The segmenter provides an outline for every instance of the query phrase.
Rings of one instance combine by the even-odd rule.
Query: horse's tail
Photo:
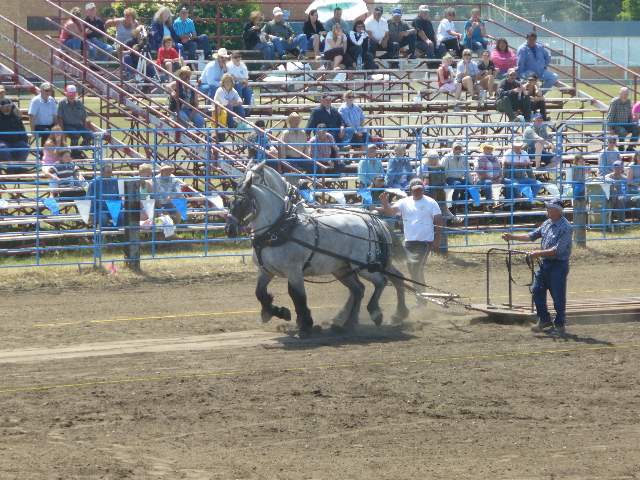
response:
[[[378,252],[376,262],[384,271],[389,267],[391,263],[393,236],[386,222],[380,217],[376,215],[370,215],[371,222],[371,226],[375,235],[376,242],[378,246]]]

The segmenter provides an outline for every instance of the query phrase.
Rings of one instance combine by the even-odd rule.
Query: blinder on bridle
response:
[[[225,230],[226,234],[230,237],[235,237],[239,236],[241,226],[245,226],[257,216],[258,212],[258,206],[256,201],[247,193],[251,186],[252,176],[250,173],[235,193],[229,209],[229,214],[226,219]]]

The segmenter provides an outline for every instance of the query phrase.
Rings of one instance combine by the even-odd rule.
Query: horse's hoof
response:
[[[383,321],[383,313],[379,310],[370,313],[370,317],[373,323],[378,327],[380,327]]]
[[[281,307],[280,312],[280,318],[286,321],[291,321],[292,315],[291,317],[291,312],[288,308],[284,307]]]
[[[269,323],[272,317],[272,316],[269,312],[265,311],[262,311],[261,314],[261,320],[263,324]]]

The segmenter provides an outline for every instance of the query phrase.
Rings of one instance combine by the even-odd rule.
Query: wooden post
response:
[[[125,212],[125,245],[124,252],[125,264],[132,270],[137,272],[141,271],[140,262],[140,205],[139,180],[125,180],[125,200],[124,204]]]

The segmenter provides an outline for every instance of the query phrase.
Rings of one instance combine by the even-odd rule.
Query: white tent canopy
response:
[[[318,11],[318,18],[320,22],[325,22],[332,18],[334,9],[338,7],[342,9],[342,19],[346,21],[353,21],[364,15],[369,13],[366,3],[362,0],[316,0],[304,11],[307,14],[314,9]]]

